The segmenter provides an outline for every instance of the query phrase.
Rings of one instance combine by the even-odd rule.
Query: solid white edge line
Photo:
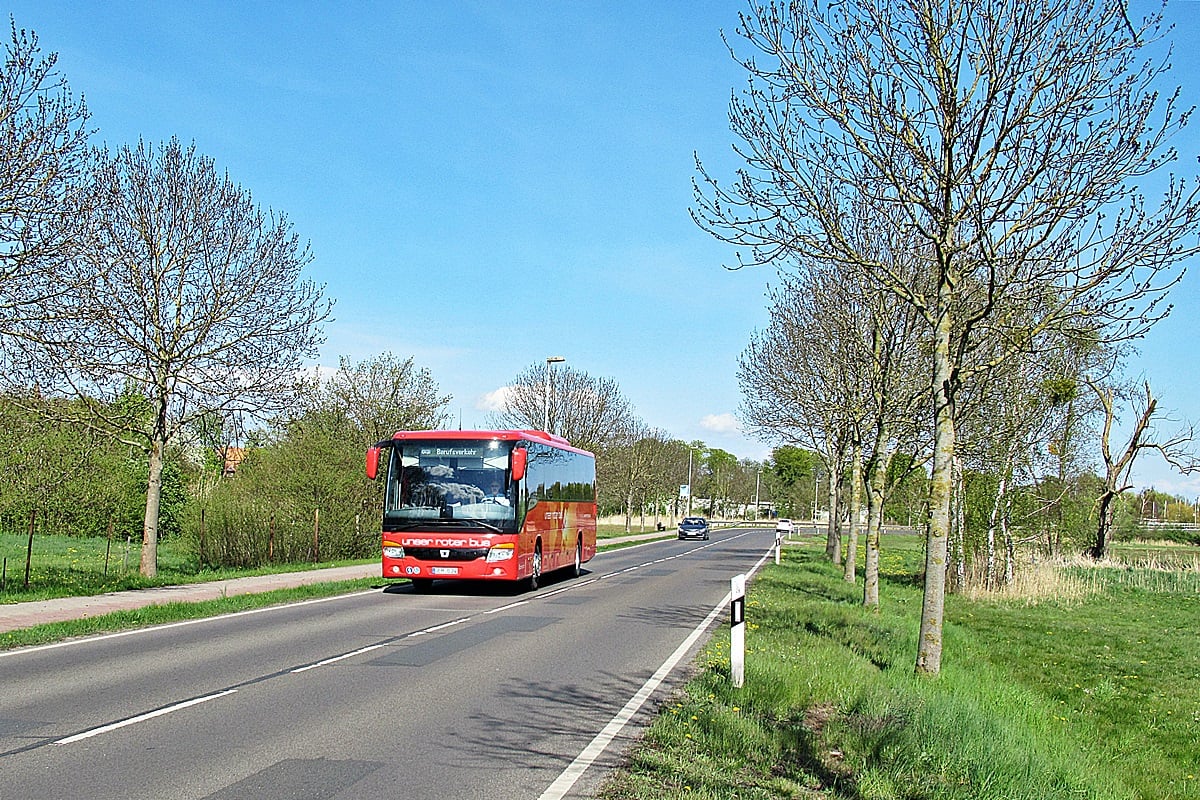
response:
[[[591,765],[602,753],[701,636],[705,634],[715,618],[725,610],[731,600],[731,593],[727,592],[721,600],[626,704],[563,771],[547,789],[539,796],[538,800],[561,800]],[[751,577],[773,552],[773,547],[757,562],[746,576]]]
[[[127,726],[145,721],[236,693],[238,689],[230,689],[218,693],[186,701],[167,707],[103,726],[55,741],[54,745],[66,745],[119,729]]]

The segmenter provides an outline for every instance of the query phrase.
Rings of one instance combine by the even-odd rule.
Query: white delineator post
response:
[[[742,688],[744,681],[745,655],[745,574],[740,574],[731,578],[730,633],[731,676],[734,688]]]
[[[774,558],[776,566],[780,564],[781,556],[781,550],[782,536],[781,532],[777,529],[776,532],[775,551]]]

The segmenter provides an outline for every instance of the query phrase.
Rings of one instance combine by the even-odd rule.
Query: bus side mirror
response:
[[[517,481],[524,479],[528,457],[528,449],[521,447],[513,449],[511,460],[512,465],[511,470],[512,480]]]
[[[376,480],[381,449],[378,445],[368,448],[366,455],[366,475],[369,480]]]

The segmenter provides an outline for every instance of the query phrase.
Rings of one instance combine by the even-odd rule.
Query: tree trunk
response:
[[[827,555],[835,565],[839,565],[841,560],[840,515],[839,500],[840,478],[837,473],[837,469],[833,467],[830,471],[830,479],[828,483],[828,502],[829,514],[827,528],[827,540],[826,547]]]
[[[1007,485],[1006,476],[1002,472],[990,512],[986,541],[986,566],[985,583],[988,590],[994,590],[997,585],[997,562],[996,531],[999,526],[1003,503]]]
[[[1088,554],[1095,560],[1101,560],[1106,557],[1110,539],[1112,526],[1114,518],[1116,491],[1110,487],[1100,496],[1099,503],[1096,539]]]
[[[1011,512],[1011,499],[1007,499],[1005,510],[1001,517],[1001,525],[1006,556],[1004,579],[1005,586],[1012,586],[1015,576],[1015,542],[1008,524]]]
[[[142,575],[153,578],[157,576],[157,550],[159,515],[161,503],[162,479],[165,442],[162,438],[156,435],[149,451],[149,471],[144,521],[143,542],[141,554],[140,571]]]
[[[850,515],[848,544],[845,556],[844,577],[846,582],[854,583],[856,578],[856,558],[860,525],[860,516],[862,501],[862,488],[861,444],[856,441],[852,447]]]
[[[867,493],[868,519],[865,548],[864,567],[864,607],[879,608],[879,568],[880,544],[884,502],[884,488],[886,477],[888,459],[883,457],[876,459],[867,481]]]
[[[953,545],[952,552],[954,570],[952,576],[953,580],[949,582],[949,588],[953,591],[961,591],[966,585],[965,507],[965,490],[963,470],[961,462],[956,456],[954,462],[954,472],[953,491],[951,500],[952,518],[951,524]]]
[[[630,535],[632,527],[633,505],[633,493],[631,489],[627,494],[625,501],[625,533]]]
[[[916,673],[931,676],[939,674],[943,642],[943,625],[948,542],[950,531],[950,510],[953,485],[955,434],[950,348],[951,330],[951,317],[949,313],[941,313],[935,333],[933,398],[935,411],[935,434],[930,486],[929,528],[927,534],[924,587],[916,666]]]

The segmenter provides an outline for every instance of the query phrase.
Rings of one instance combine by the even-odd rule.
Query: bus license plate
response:
[[[456,567],[431,567],[430,572],[435,575],[457,575],[460,570]]]

